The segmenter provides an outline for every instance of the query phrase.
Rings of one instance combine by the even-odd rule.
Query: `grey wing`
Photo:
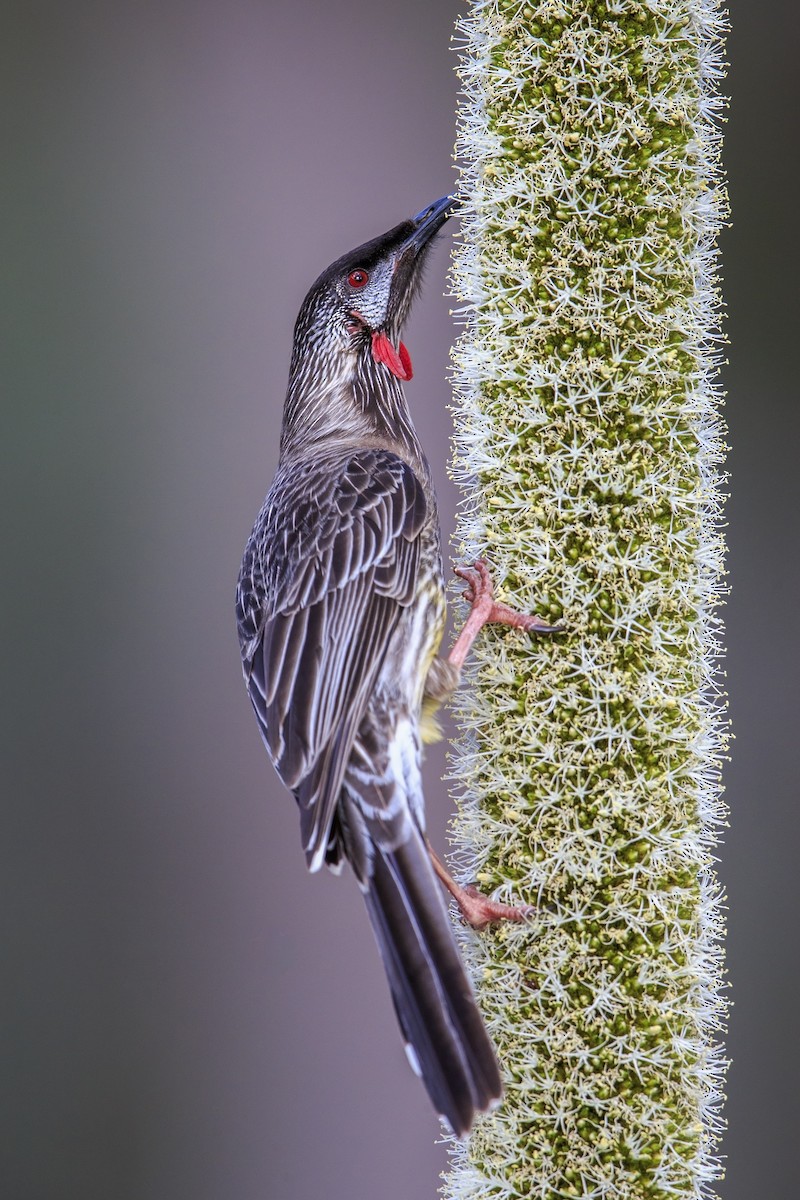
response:
[[[402,612],[412,602],[416,590],[420,548],[419,536],[429,509],[422,486],[409,465],[389,451],[364,450],[333,467],[319,462],[275,482],[247,549],[239,581],[238,614],[245,677],[264,740],[281,778],[294,792],[300,806],[303,843],[310,868],[315,871],[325,859],[338,798],[351,747]]]

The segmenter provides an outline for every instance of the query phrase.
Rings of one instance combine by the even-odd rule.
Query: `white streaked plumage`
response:
[[[237,615],[244,674],[264,742],[281,779],[293,791],[300,810],[302,843],[310,870],[348,860],[363,891],[412,1066],[420,1074],[438,1111],[458,1134],[468,1131],[476,1110],[486,1109],[502,1092],[497,1063],[460,960],[424,835],[424,804],[420,773],[422,712],[426,683],[443,632],[445,611],[438,518],[429,469],[411,422],[398,376],[408,378],[410,359],[394,347],[418,279],[424,249],[453,206],[445,200],[332,265],[311,289],[298,318],[277,472],[244,554],[237,595]],[[358,288],[348,283],[355,268]]]

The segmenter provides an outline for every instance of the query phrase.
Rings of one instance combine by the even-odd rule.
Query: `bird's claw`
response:
[[[493,900],[480,891],[474,884],[463,886],[455,881],[428,841],[428,850],[435,873],[455,901],[465,922],[478,931],[494,922],[503,921],[523,922],[528,920],[535,915],[536,909],[528,904],[510,905]]]
[[[524,904],[510,905],[493,900],[485,895],[474,885],[468,885],[459,889],[458,895],[454,893],[454,897],[464,920],[474,929],[482,930],[492,923],[499,921],[523,922],[532,918],[537,911],[534,906]]]
[[[464,598],[481,618],[481,624],[494,623],[523,629],[530,633],[539,634],[561,633],[565,631],[564,624],[550,624],[538,615],[522,613],[501,602],[494,601],[494,589],[487,561],[481,557],[470,566],[455,566],[454,573],[468,584],[463,593]]]

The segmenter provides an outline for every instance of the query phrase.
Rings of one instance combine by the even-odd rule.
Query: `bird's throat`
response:
[[[413,375],[412,363],[408,351],[401,341],[397,350],[396,350],[385,332],[377,330],[372,333],[372,352],[374,360],[379,363],[383,363],[398,379],[405,381],[410,380]]]

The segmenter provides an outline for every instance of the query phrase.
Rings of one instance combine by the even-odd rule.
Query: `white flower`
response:
[[[454,474],[468,492],[459,529],[459,559],[487,555],[506,599],[566,623],[567,637],[532,641],[515,632],[486,630],[456,708],[463,734],[451,767],[463,804],[453,832],[462,877],[539,907],[534,924],[460,935],[507,1078],[506,1104],[479,1122],[469,1141],[456,1145],[444,1195],[455,1200],[525,1195],[660,1200],[705,1197],[719,1170],[715,1155],[724,1060],[716,1039],[723,1017],[719,941],[722,923],[712,861],[717,829],[724,819],[719,778],[727,727],[717,672],[723,552],[720,515],[724,444],[715,377],[719,345],[715,239],[726,211],[718,167],[722,17],[717,0],[542,0],[476,0],[459,26],[463,93],[457,143],[466,209],[452,276],[463,333],[454,351],[457,429]]]

